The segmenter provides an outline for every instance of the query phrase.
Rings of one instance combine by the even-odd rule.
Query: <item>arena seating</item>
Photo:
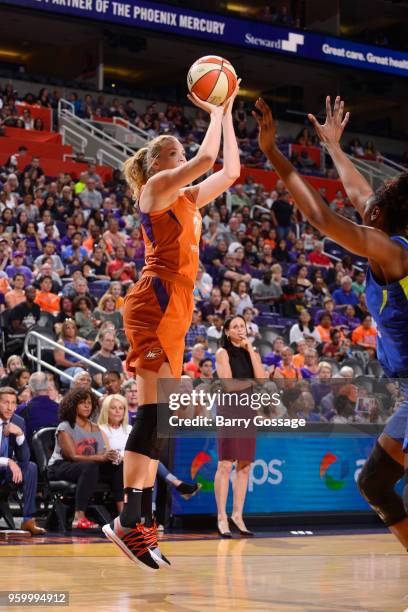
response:
[[[78,179],[80,174],[85,169],[84,164],[69,160],[64,160],[64,156],[73,154],[72,146],[62,144],[61,134],[54,132],[27,130],[20,128],[5,127],[4,137],[0,138],[0,165],[4,165],[9,157],[18,151],[19,147],[23,146],[27,148],[27,155],[20,158],[18,167],[21,172],[30,162],[33,155],[41,158],[41,166],[47,176],[51,177],[55,177],[62,173],[66,173],[72,175],[74,179]],[[112,175],[112,169],[107,166],[97,166],[97,172],[105,182],[110,179]]]

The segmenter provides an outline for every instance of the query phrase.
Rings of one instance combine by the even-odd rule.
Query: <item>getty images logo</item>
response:
[[[292,52],[296,53],[299,46],[304,44],[304,35],[296,33],[289,33],[288,40],[281,40],[281,47],[283,51]]]

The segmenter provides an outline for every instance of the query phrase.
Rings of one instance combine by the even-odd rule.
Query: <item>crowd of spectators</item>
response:
[[[282,395],[281,406],[265,412],[265,416],[273,414],[302,417],[311,422],[356,423],[384,423],[398,405],[401,396],[397,384],[367,378],[368,373],[382,374],[376,358],[377,333],[365,302],[365,264],[328,242],[303,220],[280,179],[269,193],[250,176],[203,210],[203,226],[200,249],[200,267],[194,289],[195,309],[187,336],[183,379],[187,389],[214,381],[214,354],[219,345],[224,319],[233,313],[245,316],[250,341],[258,348],[269,379],[267,384]],[[130,425],[137,410],[137,386],[123,366],[128,345],[123,326],[122,310],[125,294],[139,278],[144,259],[141,219],[120,172],[114,171],[111,181],[104,183],[91,163],[75,181],[69,174],[46,177],[38,157],[29,158],[23,171],[18,171],[17,158],[21,151],[11,156],[0,170],[0,294],[1,342],[0,387],[13,390],[28,441],[35,430],[48,425],[57,426],[62,414],[58,406],[71,389],[95,390],[105,399],[114,395],[123,408],[127,406]],[[28,331],[35,329],[60,345],[43,350],[43,359],[60,368],[60,376],[50,373],[40,380],[23,354]],[[322,187],[321,194],[331,208],[351,218],[356,218],[354,210],[341,191],[329,202]],[[76,416],[65,404],[62,434],[74,436]],[[73,525],[91,527],[85,515],[86,498],[79,498]],[[102,463],[118,461],[118,454],[104,450],[102,433],[96,453]],[[115,468],[98,471],[108,475],[115,489],[115,501],[120,504]],[[167,115],[157,114],[158,130],[174,130]],[[205,132],[205,120],[200,117],[193,127],[197,132]],[[235,118],[239,122],[245,106],[238,102]],[[194,138],[188,146],[192,155],[197,145]],[[79,427],[87,427],[83,416],[79,415]],[[96,415],[100,407],[97,400],[91,413]],[[174,109],[174,120],[182,119]],[[190,126],[183,133],[189,139]],[[25,518],[31,522],[31,509]]]
[[[94,389],[104,392],[103,370],[122,381],[127,377],[123,364],[128,344],[123,327],[122,311],[124,296],[138,278],[144,261],[144,246],[141,234],[141,218],[131,199],[131,195],[119,172],[114,172],[112,180],[104,185],[93,164],[75,181],[68,175],[46,177],[41,167],[41,159],[34,157],[20,173],[12,155],[0,173],[0,304],[3,327],[3,360],[5,368],[10,355],[21,354],[28,330],[40,328],[61,345],[61,349],[47,350],[47,359],[64,371],[56,383],[66,388],[76,374],[88,369]],[[318,355],[340,363],[352,357],[351,345],[360,348],[367,359],[375,360],[376,330],[367,312],[364,290],[364,262],[355,260],[346,252],[336,259],[325,253],[321,236],[301,218],[281,180],[270,193],[248,176],[244,184],[239,184],[204,210],[200,265],[194,292],[196,307],[186,341],[186,373],[199,377],[202,358],[214,358],[214,351],[220,338],[223,320],[230,314],[244,314],[252,341],[263,344],[262,357],[273,379],[280,376],[280,363],[268,362],[268,348],[262,330],[266,326],[276,335],[283,336],[288,346],[297,353],[305,339],[308,350],[318,350]],[[355,212],[340,190],[327,205],[340,214],[356,220]],[[18,393],[27,392],[20,376],[12,383]],[[304,363],[298,357],[295,369],[298,379]],[[89,369],[82,359],[92,360],[98,367]],[[77,358],[66,352],[64,348],[76,352]],[[323,187],[320,195],[327,197]]]
[[[148,104],[143,112],[137,109],[132,98],[124,101],[114,97],[110,99],[103,94],[97,95],[86,94],[82,97],[73,92],[68,98],[78,116],[85,119],[99,118],[106,119],[121,118],[126,120],[143,130],[152,138],[160,134],[175,134],[185,146],[188,157],[194,156],[207,128],[207,116],[200,110],[192,111],[190,115],[183,106],[170,105],[164,110],[159,110],[157,103]],[[10,82],[0,92],[0,136],[3,127],[16,127],[34,130],[44,130],[44,123],[40,118],[32,119],[30,106],[25,106],[22,115],[17,112],[16,101],[52,109],[56,122],[58,103],[61,97],[58,89],[51,92],[45,88],[40,89],[38,95],[29,93],[21,97]],[[290,155],[291,161],[301,173],[337,179],[338,176],[327,155],[319,162],[320,153],[316,156],[311,155],[310,147],[320,148],[320,144],[315,133],[306,127],[302,127],[294,139],[281,134],[278,139],[278,143],[283,152]],[[234,113],[235,130],[237,135],[242,163],[249,168],[262,169],[270,168],[269,163],[258,147],[256,122],[252,118],[249,104],[242,99],[237,101]],[[373,141],[369,140],[363,145],[357,137],[348,144],[348,152],[355,157],[371,160],[379,160],[380,154]],[[75,161],[83,162],[83,154],[76,154]],[[293,144],[303,146],[292,151],[289,147]],[[222,151],[217,162],[222,163]]]

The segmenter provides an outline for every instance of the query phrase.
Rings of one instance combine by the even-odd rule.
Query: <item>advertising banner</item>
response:
[[[408,54],[387,48],[361,44],[347,40],[305,31],[296,31],[250,20],[246,20],[222,15],[205,13],[185,8],[171,7],[157,3],[132,0],[124,1],[102,0],[6,0],[0,0],[6,4],[94,19],[141,28],[167,32],[179,35],[230,44],[266,52],[283,54],[288,56],[341,64],[356,68],[368,69],[401,76],[408,76]]]
[[[244,513],[260,514],[294,512],[347,511],[363,511],[371,509],[359,492],[356,482],[359,473],[377,437],[367,434],[306,434],[288,433],[279,435],[258,434],[256,445],[256,456],[251,468]],[[175,439],[173,471],[179,479],[201,483],[203,489],[187,502],[178,493],[173,493],[173,514],[215,514],[214,477],[217,466],[217,439],[208,438]],[[227,508],[231,508],[231,488]]]

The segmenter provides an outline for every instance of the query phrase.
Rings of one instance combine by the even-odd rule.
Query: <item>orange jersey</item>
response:
[[[302,354],[298,353],[294,355],[292,361],[296,369],[300,369],[300,368],[304,367],[304,354]]]
[[[145,266],[141,272],[147,275],[152,274],[170,280],[182,277],[194,284],[196,279],[199,262],[199,244],[201,232],[201,215],[195,203],[182,193],[170,206],[162,210],[149,213],[140,212],[142,233],[145,244]]]
[[[48,292],[38,291],[35,299],[35,303],[39,305],[42,310],[53,314],[57,314],[60,309],[60,297],[55,294]]]
[[[368,328],[364,328],[363,325],[359,325],[352,333],[352,340],[353,344],[360,344],[367,347],[371,347],[375,348],[377,341],[377,330],[372,327]]]

